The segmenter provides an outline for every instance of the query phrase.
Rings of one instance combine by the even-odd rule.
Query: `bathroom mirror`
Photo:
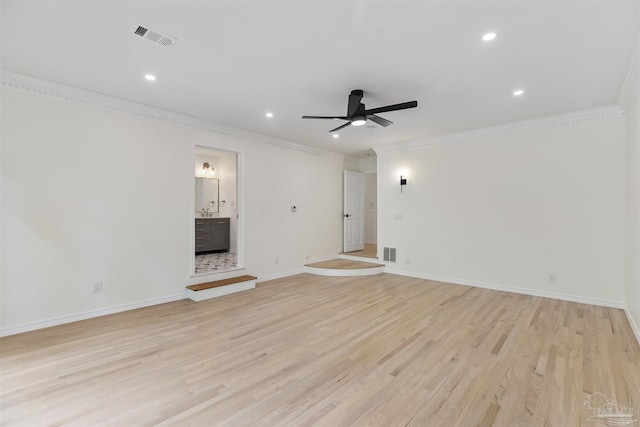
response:
[[[198,217],[202,216],[203,209],[209,213],[219,213],[219,203],[218,199],[219,191],[219,180],[215,178],[205,178],[195,177],[195,215]]]

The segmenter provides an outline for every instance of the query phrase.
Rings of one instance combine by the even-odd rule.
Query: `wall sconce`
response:
[[[213,175],[214,173],[214,167],[207,162],[205,162],[203,163],[202,172],[204,174],[209,174]]]
[[[407,178],[401,175],[400,178],[401,194],[403,191],[405,185],[406,187],[407,182]]]

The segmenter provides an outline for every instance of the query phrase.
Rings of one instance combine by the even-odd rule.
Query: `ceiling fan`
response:
[[[347,116],[302,116],[303,119],[324,119],[345,120],[348,122],[328,132],[334,132],[350,125],[359,126],[365,125],[368,119],[384,127],[394,123],[375,114],[417,107],[417,101],[413,101],[380,107],[367,110],[361,100],[363,96],[363,90],[352,90],[349,96],[347,112]]]

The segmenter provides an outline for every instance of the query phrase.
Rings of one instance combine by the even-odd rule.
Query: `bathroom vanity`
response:
[[[205,252],[209,251],[228,252],[230,245],[230,218],[207,217],[195,218],[195,253]]]

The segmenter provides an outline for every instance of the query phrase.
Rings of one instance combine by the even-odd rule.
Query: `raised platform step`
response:
[[[187,285],[201,284],[201,283],[221,280],[223,279],[232,278],[248,274],[248,271],[244,268],[236,268],[232,269],[223,271],[212,271],[192,276],[187,279],[186,284]]]
[[[248,275],[244,275],[220,280],[186,286],[186,297],[194,301],[200,301],[226,295],[255,288],[257,277]]]
[[[330,276],[358,276],[373,275],[383,273],[386,265],[347,259],[335,259],[332,260],[308,264],[304,266],[304,272],[317,275]]]
[[[375,263],[380,259],[377,257],[373,257],[357,255],[352,255],[349,253],[341,253],[337,256],[341,259],[356,261],[369,262]]]

